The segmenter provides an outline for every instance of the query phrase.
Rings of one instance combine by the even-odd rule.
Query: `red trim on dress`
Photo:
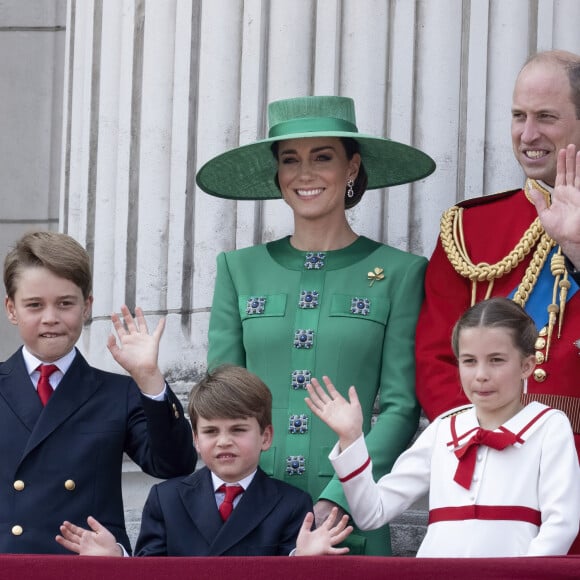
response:
[[[457,415],[452,415],[450,422],[450,428],[452,440],[446,444],[449,447],[457,448],[465,445],[460,443],[460,439],[465,440],[470,435],[476,432],[480,427],[475,427],[464,433],[459,436],[457,432],[456,425]],[[517,443],[521,445],[526,442],[521,438],[523,434],[547,412],[553,410],[551,407],[547,407],[538,413],[515,435],[518,439]],[[502,425],[496,429],[506,433],[512,433]]]
[[[524,434],[525,430],[526,431],[538,420],[547,412],[552,410],[551,406],[546,408],[544,409],[539,413],[531,420],[520,431],[517,435],[519,437]]]
[[[358,475],[366,469],[369,464],[370,464],[371,460],[370,456],[368,456],[367,459],[362,466],[357,469],[344,477],[338,479],[342,483],[348,481]]]
[[[489,520],[499,520],[520,521],[529,523],[537,526],[541,526],[541,512],[532,508],[521,506],[499,506],[477,505],[470,505],[466,506],[436,508],[429,511],[429,524],[445,521],[457,521],[470,519]]]

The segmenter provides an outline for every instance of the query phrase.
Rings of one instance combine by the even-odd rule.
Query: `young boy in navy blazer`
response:
[[[189,408],[196,448],[205,464],[203,468],[191,475],[154,485],[145,504],[140,532],[135,552],[139,556],[257,556],[343,554],[348,548],[334,548],[352,531],[346,516],[333,527],[336,512],[318,529],[311,531],[313,521],[311,497],[302,490],[266,475],[258,466],[261,452],[267,450],[272,442],[272,397],[269,389],[258,377],[241,367],[223,366],[206,375],[190,394]],[[93,518],[88,519],[92,532],[64,522],[58,542],[75,552],[86,555],[121,555],[114,536]],[[226,511],[232,514],[224,513],[229,493],[222,491],[240,485],[241,492]]]
[[[192,445],[191,432],[179,401],[166,384],[157,365],[158,348],[164,324],[161,320],[153,334],[149,335],[142,311],[137,308],[135,321],[126,307],[122,308],[124,322],[115,314],[112,318],[120,343],[111,335],[107,346],[116,360],[132,377],[102,371],[90,366],[75,347],[85,321],[89,318],[93,299],[90,259],[84,248],[68,235],[51,232],[33,232],[22,237],[6,257],[4,267],[5,307],[9,322],[17,326],[24,345],[0,367],[0,553],[68,553],[53,540],[64,518],[81,523],[92,513],[104,521],[127,550],[131,548],[125,529],[121,483],[123,452],[127,453],[146,473],[163,478],[192,473],[196,456]]]

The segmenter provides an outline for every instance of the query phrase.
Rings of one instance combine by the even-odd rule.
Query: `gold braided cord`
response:
[[[459,275],[470,280],[472,284],[471,305],[476,303],[477,282],[488,281],[488,286],[485,298],[490,298],[494,280],[500,278],[519,265],[535,246],[530,262],[512,299],[521,306],[525,306],[549,255],[556,242],[544,231],[539,218],[535,218],[510,253],[494,264],[483,262],[474,264],[469,257],[465,242],[463,227],[463,208],[454,205],[442,215],[440,235],[442,246],[452,266]],[[570,284],[562,250],[559,246],[551,260],[550,267],[554,281],[551,304],[547,305],[548,319],[545,360],[548,360],[550,346],[555,325],[558,318],[558,339],[561,334],[567,295]],[[543,194],[548,204],[550,203],[550,192],[535,180],[527,179],[525,189],[526,197],[531,201],[530,191],[535,188]]]
[[[560,308],[557,302],[559,283],[561,277],[565,270],[564,256],[562,254],[560,246],[556,252],[552,257],[550,265],[551,272],[554,278],[552,294],[552,301],[548,307],[548,312],[549,314],[546,347],[545,360],[548,360],[550,347],[557,316],[560,312]]]
[[[444,213],[441,219],[440,239],[444,250],[452,266],[459,275],[472,281],[472,305],[475,304],[475,286],[477,282],[488,281],[488,288],[486,294],[486,298],[490,297],[494,280],[502,277],[520,264],[538,242],[544,231],[537,217],[524,233],[522,237],[509,254],[493,265],[483,261],[475,265],[471,260],[466,249],[463,231],[463,208],[454,205]]]
[[[548,234],[544,233],[539,242],[522,279],[514,295],[513,300],[521,306],[524,307],[536,283],[540,273],[552,248],[556,244]]]
[[[555,323],[555,315],[559,313],[558,337],[560,339],[567,294],[571,284],[568,279],[568,275],[565,263],[565,259],[560,246],[557,251],[552,257],[550,266],[554,281],[552,303],[548,308],[550,315],[548,333],[548,337],[551,337]],[[554,313],[552,321],[552,312]]]
[[[560,246],[552,257],[550,265],[550,270],[554,279],[551,303],[547,306],[548,316],[548,324],[546,340],[545,362],[549,360],[549,353],[556,321],[558,318],[558,338],[560,338],[564,319],[564,315],[568,290],[571,285],[565,263],[565,259]],[[551,194],[540,182],[527,178],[525,186],[525,194],[528,200],[532,203],[531,192],[534,189],[540,192],[549,206],[551,202]],[[547,251],[548,253],[555,244],[550,238],[550,245]]]
[[[558,333],[558,338],[560,338],[563,324],[566,302],[568,291],[571,286],[570,280],[569,282],[568,277],[568,273],[566,269],[562,278],[559,283],[560,289],[560,311]]]

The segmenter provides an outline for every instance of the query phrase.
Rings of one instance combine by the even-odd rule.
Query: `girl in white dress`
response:
[[[426,536],[416,555],[426,557],[483,557],[565,555],[578,532],[580,516],[580,473],[571,427],[565,414],[536,402],[523,407],[519,396],[534,368],[537,331],[533,322],[523,309],[509,299],[497,297],[479,303],[468,310],[454,326],[452,344],[457,359],[462,387],[471,404],[447,412],[433,421],[410,448],[399,457],[391,472],[375,483],[370,459],[362,435],[362,416],[355,387],[350,387],[348,401],[337,392],[328,376],[323,378],[326,389],[314,378],[308,388],[307,403],[311,410],[337,433],[339,440],[329,456],[341,482],[355,523],[362,529],[374,529],[390,521],[429,492],[429,523]]]

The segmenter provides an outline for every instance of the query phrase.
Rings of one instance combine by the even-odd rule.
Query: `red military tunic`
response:
[[[416,336],[416,387],[418,399],[430,420],[444,412],[467,402],[461,388],[456,361],[451,348],[451,331],[456,321],[471,304],[472,283],[455,271],[439,239],[427,269],[425,283],[425,300],[418,322]],[[503,259],[514,248],[537,215],[535,208],[526,196],[523,189],[463,202],[463,228],[465,249],[474,265],[483,262],[493,264]],[[580,292],[576,292],[566,303],[561,337],[557,337],[557,324],[550,344],[548,361],[538,362],[545,358],[545,348],[538,348],[536,372],[528,381],[529,394],[542,393],[572,397],[567,402],[577,407],[580,401],[580,352],[575,343],[580,337]],[[532,247],[530,253],[511,271],[494,280],[491,296],[508,296],[521,282],[534,251]],[[580,448],[577,409],[565,408],[573,427],[577,452]],[[488,281],[477,282],[476,302],[484,299],[488,286]],[[550,297],[545,304],[546,309],[550,302],[553,279],[551,275],[545,285]],[[541,291],[542,280],[538,281],[532,293]],[[557,407],[554,401],[548,401],[549,406]],[[540,329],[547,321],[547,309],[546,320],[538,325]]]

